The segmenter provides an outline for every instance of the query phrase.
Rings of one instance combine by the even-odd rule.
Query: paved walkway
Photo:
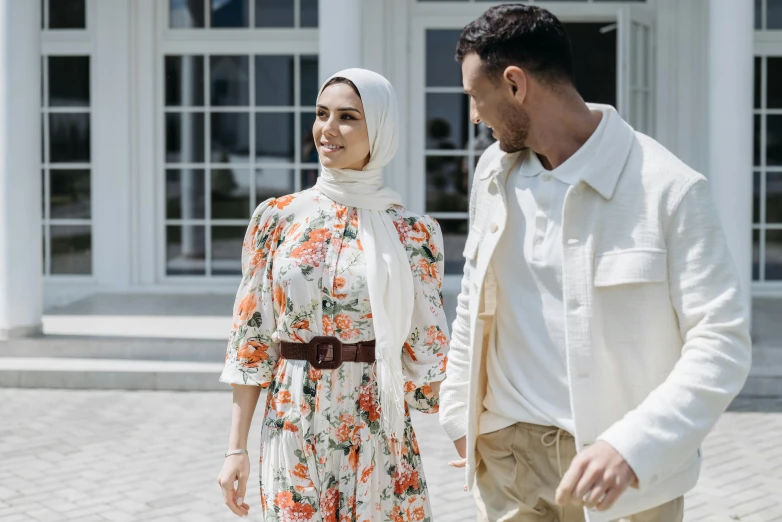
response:
[[[237,520],[223,505],[216,479],[227,442],[231,397],[230,392],[139,392],[32,390],[0,389],[0,522],[52,521],[103,522],[162,522],[166,521],[215,522]],[[722,419],[705,445],[706,465],[700,486],[688,496],[686,521],[782,522],[782,400],[743,401]],[[435,522],[458,522],[475,520],[472,499],[462,491],[463,473],[448,468],[447,462],[455,453],[433,417],[415,416],[432,498]],[[248,491],[252,520],[259,520],[259,499]],[[250,440],[258,441],[260,422],[254,422]],[[252,480],[257,476],[257,462],[253,463]]]

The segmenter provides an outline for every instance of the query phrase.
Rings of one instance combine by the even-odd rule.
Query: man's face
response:
[[[493,137],[499,141],[500,147],[503,151],[510,153],[525,149],[530,125],[528,114],[514,95],[513,85],[500,74],[496,79],[488,77],[477,53],[469,53],[462,62],[463,84],[464,92],[470,96],[470,118],[476,124],[482,121],[493,131]]]

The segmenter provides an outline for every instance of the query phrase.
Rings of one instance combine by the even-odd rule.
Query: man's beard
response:
[[[503,103],[499,108],[498,114],[503,114],[502,124],[496,125],[497,133],[500,137],[500,142],[499,146],[501,150],[507,153],[514,153],[526,149],[530,124],[528,115],[524,109],[512,103]]]

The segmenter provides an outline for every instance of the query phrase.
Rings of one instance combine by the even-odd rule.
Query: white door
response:
[[[655,12],[651,9],[639,6],[624,6],[620,11],[618,21],[618,35],[619,45],[617,46],[619,70],[618,79],[618,110],[627,121],[637,130],[649,135],[655,135],[654,103],[655,41]]]
[[[468,204],[472,178],[478,158],[494,140],[484,125],[473,125],[469,120],[469,102],[462,89],[460,65],[454,61],[455,48],[462,28],[482,13],[485,7],[465,5],[459,14],[434,16],[428,10],[414,17],[410,61],[411,102],[409,116],[411,127],[408,135],[411,166],[411,190],[406,200],[412,210],[425,212],[438,220],[444,233],[446,260],[446,286],[458,285],[463,265],[462,253],[468,229]],[[622,72],[616,57],[623,57],[636,48],[630,41],[623,42],[616,28],[622,24],[619,13],[625,10],[625,5],[588,4],[577,8],[562,7],[556,13],[565,25],[572,41],[576,86],[587,101],[621,106],[619,89],[628,85],[628,100],[630,83],[620,75],[629,77],[629,72]],[[639,73],[639,84],[647,85],[646,92],[636,89],[642,103],[651,103],[651,60],[644,62],[646,77]],[[640,113],[646,122],[652,122],[650,104]],[[640,42],[652,36],[650,31],[638,37]],[[642,129],[651,130],[646,124]]]

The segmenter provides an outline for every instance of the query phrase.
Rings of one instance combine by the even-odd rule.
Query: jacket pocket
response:
[[[595,266],[594,287],[602,287],[629,284],[663,282],[667,279],[667,253],[664,249],[646,248],[638,248],[618,251],[612,251],[596,255]]]

